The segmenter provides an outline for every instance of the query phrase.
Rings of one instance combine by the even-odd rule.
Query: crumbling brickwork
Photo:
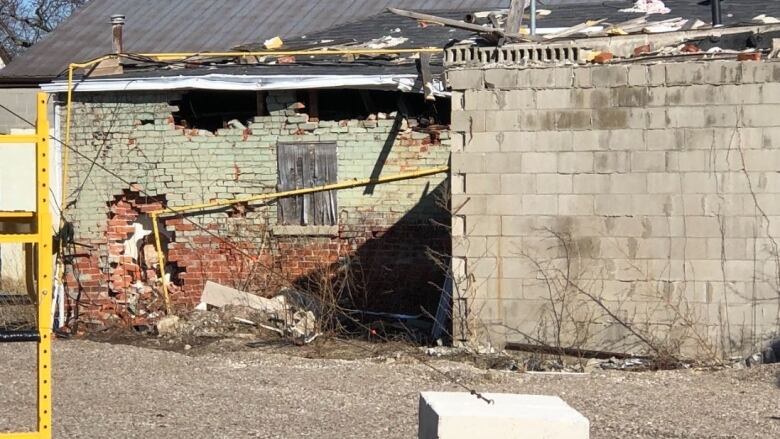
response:
[[[145,236],[139,242],[139,261],[127,257],[124,243],[133,235],[135,222],[151,231],[151,222],[146,213],[165,202],[170,207],[277,191],[276,145],[280,142],[337,142],[337,181],[398,173],[447,164],[449,153],[449,131],[424,132],[410,129],[407,120],[311,120],[292,92],[269,92],[264,100],[268,115],[258,116],[245,127],[237,125],[212,132],[177,125],[173,116],[180,93],[76,93],[72,143],[83,154],[118,174],[126,184],[76,155],[70,154],[68,180],[71,189],[65,214],[76,230],[75,241],[95,248],[76,252],[67,280],[71,299],[80,295],[81,319],[103,324],[108,320],[144,318],[161,308],[156,254],[147,254],[153,237]],[[272,294],[280,287],[305,283],[313,273],[349,265],[365,279],[366,306],[419,312],[419,305],[433,306],[437,299],[430,282],[439,282],[443,275],[431,268],[425,249],[449,252],[449,216],[438,200],[445,192],[447,174],[437,175],[367,188],[360,187],[337,192],[338,222],[336,226],[277,226],[276,205],[243,206],[164,217],[163,239],[172,286],[172,299],[176,307],[190,308],[197,303],[205,281],[210,280],[235,287]],[[407,283],[392,285],[386,281],[402,277]],[[130,309],[129,304],[139,302],[147,309]]]
[[[469,68],[449,71],[448,77],[453,93],[452,205],[458,211],[453,221],[453,250],[464,301],[456,301],[456,329],[462,339],[490,338],[497,345],[508,341],[628,351],[662,349],[693,355],[724,355],[752,353],[778,332],[779,280],[778,247],[780,216],[780,121],[780,63],[715,61],[542,68]]]

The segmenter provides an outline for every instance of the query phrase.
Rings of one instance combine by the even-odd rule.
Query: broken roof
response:
[[[125,51],[138,53],[224,51],[243,43],[258,42],[279,35],[283,38],[323,29],[358,18],[374,15],[390,6],[417,9],[504,7],[508,0],[220,0],[92,0],[55,30],[0,71],[0,79],[4,82],[41,81],[56,77],[72,62],[83,62],[110,53],[112,49],[109,17],[114,14],[123,14],[127,17],[124,29]]]

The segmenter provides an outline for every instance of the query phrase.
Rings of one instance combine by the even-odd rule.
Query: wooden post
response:
[[[266,104],[265,100],[266,96],[266,91],[256,91],[256,109],[257,107],[256,114],[258,116],[263,116],[267,114],[266,109]]]
[[[309,120],[313,122],[319,121],[319,111],[318,100],[319,94],[318,90],[314,89],[308,91],[308,110]]]
[[[509,34],[517,34],[519,31],[521,26],[523,15],[524,10],[526,5],[526,0],[511,0],[510,11],[506,21],[504,31]]]

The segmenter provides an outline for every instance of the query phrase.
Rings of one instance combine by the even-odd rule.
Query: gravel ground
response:
[[[55,438],[416,438],[418,392],[428,390],[461,390],[412,358],[343,360],[299,358],[262,349],[192,355],[147,348],[79,340],[57,340],[55,347]],[[639,372],[598,372],[585,375],[546,375],[480,370],[466,364],[437,359],[433,364],[454,377],[482,391],[493,391],[559,395],[590,419],[592,438],[780,438],[780,365],[770,365],[743,370]],[[33,376],[34,346],[0,344],[0,430],[13,430],[34,424]]]

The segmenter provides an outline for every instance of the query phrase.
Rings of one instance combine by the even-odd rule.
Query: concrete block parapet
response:
[[[589,439],[589,420],[557,396],[507,394],[491,393],[482,395],[484,399],[468,393],[446,392],[423,392],[420,397],[418,439],[472,439],[479,438],[502,439]]]

